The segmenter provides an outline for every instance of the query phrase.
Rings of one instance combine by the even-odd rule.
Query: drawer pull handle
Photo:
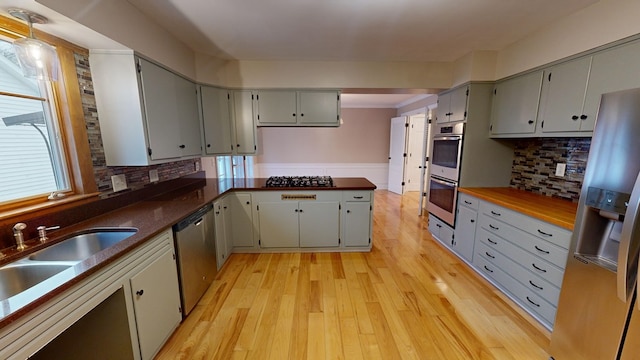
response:
[[[537,246],[536,244],[534,247],[537,251],[538,251],[545,254],[550,254],[550,252],[542,249]]]
[[[550,237],[554,235],[549,233],[544,232],[539,229],[537,231],[541,234],[545,236],[549,236]]]
[[[496,259],[494,258],[496,257],[491,254],[485,251],[485,253],[489,258],[494,259]]]
[[[489,238],[486,239],[492,244],[497,245],[498,243]]]
[[[489,227],[494,230],[499,230],[499,227],[496,227],[490,224],[489,223]]]
[[[501,213],[495,212],[492,210],[491,213],[492,215],[497,216],[501,216]]]
[[[137,291],[136,290],[136,295],[141,296],[144,294],[144,290],[142,289]]]
[[[548,272],[547,271],[547,270],[541,268],[535,265],[537,264],[533,263],[532,264],[532,265],[535,269],[544,273]]]
[[[363,196],[353,196],[354,199],[363,199]]]
[[[543,287],[541,287],[534,283],[530,280],[529,281],[530,285],[531,285],[536,288],[540,290],[543,290]]]
[[[532,304],[537,307],[540,307],[540,305],[531,300],[528,296],[526,298],[528,301],[529,302]]]
[[[466,200],[464,200],[464,203],[468,205],[471,205],[473,203]]]
[[[491,273],[495,272],[494,271],[490,269],[485,265],[484,268],[485,270]]]

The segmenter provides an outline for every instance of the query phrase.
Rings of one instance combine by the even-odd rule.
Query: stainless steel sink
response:
[[[7,299],[24,291],[71,267],[71,265],[65,264],[38,264],[40,263],[28,264],[21,263],[19,264],[12,264],[6,265],[0,268],[0,300]]]
[[[100,251],[105,249],[135,234],[138,230],[134,228],[104,228],[102,229],[91,229],[74,235],[56,244],[31,254],[27,259],[38,261],[81,261]]]

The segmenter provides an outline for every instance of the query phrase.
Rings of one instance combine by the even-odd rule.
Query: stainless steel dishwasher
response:
[[[209,287],[217,273],[214,223],[213,204],[205,206],[173,226],[175,237],[180,288],[183,316],[186,317]]]

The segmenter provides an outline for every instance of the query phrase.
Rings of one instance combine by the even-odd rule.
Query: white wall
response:
[[[502,50],[498,54],[496,66],[496,78],[499,79],[526,70],[621,39],[630,36],[640,33],[640,0],[601,0],[593,5],[548,25],[540,30]]]
[[[188,47],[159,25],[147,17],[134,6],[125,0],[110,0],[106,1],[84,0],[38,0],[38,2],[61,14],[138,52],[191,79],[195,79],[196,75],[195,66],[195,53]]]

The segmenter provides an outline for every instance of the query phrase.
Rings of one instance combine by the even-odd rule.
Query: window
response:
[[[53,96],[53,90],[49,83],[24,77],[15,57],[13,47],[9,41],[0,40],[0,175],[0,203],[12,202],[58,191],[70,191],[70,184],[61,137],[54,105],[51,100]]]
[[[249,156],[217,156],[216,159],[218,178],[232,178],[234,179],[249,178],[253,177],[253,157]]]

